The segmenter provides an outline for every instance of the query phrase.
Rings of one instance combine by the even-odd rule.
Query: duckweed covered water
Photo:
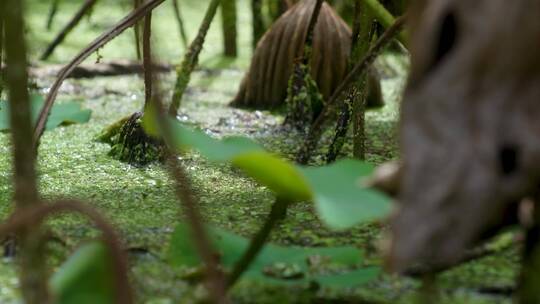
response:
[[[141,109],[143,100],[143,82],[139,76],[113,77],[65,81],[57,101],[76,101],[93,111],[90,123],[59,128],[45,133],[39,152],[39,185],[42,196],[47,199],[70,197],[87,201],[102,212],[118,227],[129,251],[133,281],[141,303],[190,303],[205,296],[203,290],[183,279],[188,270],[173,270],[167,264],[166,245],[175,224],[182,220],[183,215],[167,172],[159,163],[142,168],[136,168],[109,158],[109,145],[94,141],[95,136],[106,127],[121,118]],[[223,59],[219,54],[221,50],[220,23],[216,20],[202,56],[201,67],[195,74],[185,97],[179,118],[204,129],[215,136],[242,135],[255,138],[266,147],[291,157],[298,144],[299,136],[280,128],[283,117],[280,112],[246,111],[228,107],[249,62],[250,27],[240,26],[241,57],[236,60]],[[201,203],[201,209],[209,223],[245,236],[251,236],[263,222],[273,200],[273,194],[227,165],[210,163],[195,152],[181,156]],[[384,275],[381,279],[353,290],[313,290],[309,288],[287,288],[262,285],[256,282],[241,282],[233,291],[236,303],[301,303],[366,300],[375,303],[413,303],[417,301],[420,282],[413,279]],[[507,290],[513,289],[519,260],[517,249],[509,249],[445,272],[438,279],[440,297],[437,303],[511,303]],[[288,213],[287,218],[272,235],[272,241],[287,245],[320,246],[353,245],[363,249],[368,256],[367,264],[380,264],[380,256],[377,249],[386,229],[378,223],[365,224],[346,232],[337,233],[327,230],[317,219],[310,204],[296,204]],[[389,54],[376,64],[383,77],[383,89],[387,106],[367,114],[368,161],[378,163],[398,158],[396,125],[407,63],[403,57]],[[129,10],[129,1],[116,5],[98,3],[89,21],[84,21],[51,58],[49,62],[65,62],[85,44]],[[82,242],[98,236],[98,232],[80,216],[64,215],[50,221],[51,235],[58,240],[51,245],[51,265],[55,267]],[[160,59],[178,63],[183,50],[178,36],[170,37],[171,27],[176,31],[176,24],[168,24],[170,9],[163,7],[155,13],[165,17],[156,19],[154,38]],[[5,219],[12,210],[10,178],[10,153],[9,134],[0,134],[0,216]],[[33,59],[54,34],[36,31],[44,21],[47,2],[33,0],[27,11]],[[0,263],[0,303],[15,303],[18,298],[16,269],[12,259],[4,258]],[[126,33],[99,52],[106,59],[136,56],[132,46],[132,33]],[[204,10],[205,1],[182,1],[189,34],[193,37]],[[53,32],[66,22],[77,3],[63,1]],[[162,88],[170,94],[174,81],[174,74],[162,74]],[[240,21],[247,25],[250,20],[247,0],[241,0]],[[52,82],[53,78],[35,79],[38,88],[44,93]],[[322,147],[315,158],[315,163],[320,163],[325,151]],[[343,154],[347,155],[352,148],[346,144]]]

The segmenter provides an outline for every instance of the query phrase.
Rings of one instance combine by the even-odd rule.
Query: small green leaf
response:
[[[266,152],[254,152],[250,153],[244,153],[234,157],[232,163],[236,166],[240,168],[250,176],[276,193],[280,197],[293,201],[301,201],[310,200],[312,196],[310,188],[305,179],[296,167],[289,162]]]
[[[361,181],[362,177],[370,176],[374,168],[370,165],[356,160],[343,160],[329,166],[319,167],[306,167],[301,169],[302,172],[312,189],[317,212],[321,218],[330,228],[337,229],[344,229],[349,228],[361,222],[369,221],[383,217],[387,215],[391,208],[390,200],[386,196],[379,192],[362,186]]]
[[[104,244],[97,242],[92,242],[81,247],[68,259],[52,277],[50,281],[50,285],[57,304],[76,304],[115,303],[114,276],[111,259],[107,249]]]
[[[324,286],[333,287],[348,287],[361,285],[374,279],[379,275],[380,269],[377,267],[361,268],[362,256],[361,251],[353,247],[330,247],[326,248],[288,247],[266,244],[249,268],[244,274],[244,278],[259,280],[269,283],[282,284],[307,284],[314,281]],[[208,232],[215,248],[219,251],[221,264],[229,271],[240,258],[249,245],[249,241],[244,238],[217,228],[209,228]],[[201,263],[192,241],[189,226],[180,223],[175,230],[170,243],[169,254],[171,262],[174,266],[198,267]],[[309,260],[322,260],[325,267],[333,267],[340,271],[324,271],[311,264]],[[347,281],[339,278],[343,276],[347,277]]]
[[[62,125],[88,122],[91,116],[91,111],[86,109],[81,109],[80,104],[72,102],[66,102],[54,105],[49,116],[45,129],[50,130]],[[37,121],[39,113],[44,104],[43,96],[38,95],[32,95],[30,103],[31,107],[31,115],[34,125]],[[5,101],[0,100],[0,131],[6,131],[10,129],[9,116],[8,108],[9,104]]]

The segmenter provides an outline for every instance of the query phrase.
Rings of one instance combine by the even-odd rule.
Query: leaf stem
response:
[[[235,265],[227,280],[227,288],[231,288],[238,280],[245,271],[246,271],[262,249],[275,226],[277,222],[285,217],[287,208],[290,202],[289,200],[278,197],[272,207],[270,213],[262,227],[251,241],[248,248],[240,259]]]

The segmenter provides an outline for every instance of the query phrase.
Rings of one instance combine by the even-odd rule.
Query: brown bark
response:
[[[294,6],[279,18],[260,40],[252,58],[250,67],[243,80],[236,96],[232,102],[233,106],[259,108],[275,108],[283,105],[287,96],[288,83],[296,60],[302,57],[303,48],[311,15],[316,1],[304,0]],[[346,24],[333,10],[328,4],[323,3],[321,9],[319,20],[315,26],[313,40],[313,57],[311,67],[311,74],[324,98],[328,98],[343,79],[346,73],[348,56],[350,52],[351,34],[350,30]]]
[[[403,158],[403,168],[398,199],[402,206],[391,221],[392,242],[388,263],[396,271],[405,270],[412,265],[421,264],[444,266],[459,260],[468,249],[512,223],[507,221],[508,215],[516,215],[515,204],[525,197],[532,197],[540,184],[540,170],[538,142],[540,135],[540,58],[537,53],[540,41],[540,1],[512,2],[497,0],[482,2],[463,0],[444,1],[418,1],[413,13],[417,18],[411,25],[411,65],[410,74],[401,109],[400,136],[400,154]]]

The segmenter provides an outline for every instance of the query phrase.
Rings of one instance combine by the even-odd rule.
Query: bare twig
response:
[[[37,227],[42,223],[45,218],[58,213],[68,212],[81,214],[90,219],[103,234],[103,239],[108,248],[111,255],[114,269],[117,301],[116,303],[128,304],[133,303],[132,294],[128,277],[128,270],[127,259],[121,242],[119,237],[112,226],[102,215],[88,205],[74,200],[63,200],[48,204],[41,204],[35,207],[20,209],[13,214],[5,223],[0,225],[0,236],[26,229],[26,227]],[[38,257],[43,261],[43,256]],[[44,303],[40,301],[33,303]]]
[[[42,135],[51,109],[53,105],[59,89],[63,82],[72,71],[78,65],[87,58],[95,51],[100,48],[120,34],[135,23],[146,16],[146,14],[165,1],[166,0],[149,0],[136,10],[132,12],[124,18],[111,29],[105,32],[82,51],[60,72],[56,80],[50,89],[45,102],[44,106],[41,111],[38,118],[37,124],[34,131],[34,146],[36,150],[39,145],[39,141]]]
[[[10,42],[6,46],[6,63],[5,76],[8,89],[9,113],[11,128],[14,165],[14,173],[13,177],[15,186],[14,197],[17,209],[36,208],[39,197],[36,182],[35,160],[37,155],[32,145],[32,126],[29,93],[27,88],[28,82],[26,50],[22,4],[19,0],[2,0],[0,4],[0,20],[4,20],[6,40]],[[43,254],[42,240],[38,224],[34,226],[28,226],[21,233],[21,285],[23,297],[26,303],[48,303],[49,299],[46,281],[46,264],[42,258]]]
[[[77,25],[84,16],[86,14],[89,12],[97,1],[98,0],[86,0],[81,7],[72,18],[49,45],[45,51],[42,55],[40,59],[45,60],[53,53],[56,47],[62,43],[65,38]]]
[[[179,6],[178,0],[173,0],[172,2],[175,15],[179,29],[181,39],[184,46],[186,49],[188,46],[188,38],[185,29],[182,16],[181,15],[180,4]]]
[[[47,30],[50,30],[55,17],[58,10],[60,0],[53,0],[53,2],[51,4],[51,6],[48,15],[46,25]]]
[[[134,36],[134,40],[136,53],[136,57],[139,62],[142,58],[141,47],[141,24],[140,22],[136,22],[133,27]],[[142,4],[142,0],[133,0],[133,10],[135,10]]]
[[[149,104],[152,97],[152,77],[153,73],[151,57],[151,26],[152,14],[150,11],[146,16],[144,21],[143,38],[143,60],[144,74],[145,96],[145,106]]]
[[[380,53],[392,40],[401,30],[405,24],[406,18],[405,15],[396,19],[396,22],[385,31],[385,32],[369,50],[360,62],[358,62],[345,78],[339,87],[334,92],[326,104],[326,106],[312,125],[310,130],[297,156],[297,162],[303,164],[307,163],[310,157],[322,134],[324,124],[336,115],[336,109],[342,104],[337,102],[356,80],[364,74]]]

